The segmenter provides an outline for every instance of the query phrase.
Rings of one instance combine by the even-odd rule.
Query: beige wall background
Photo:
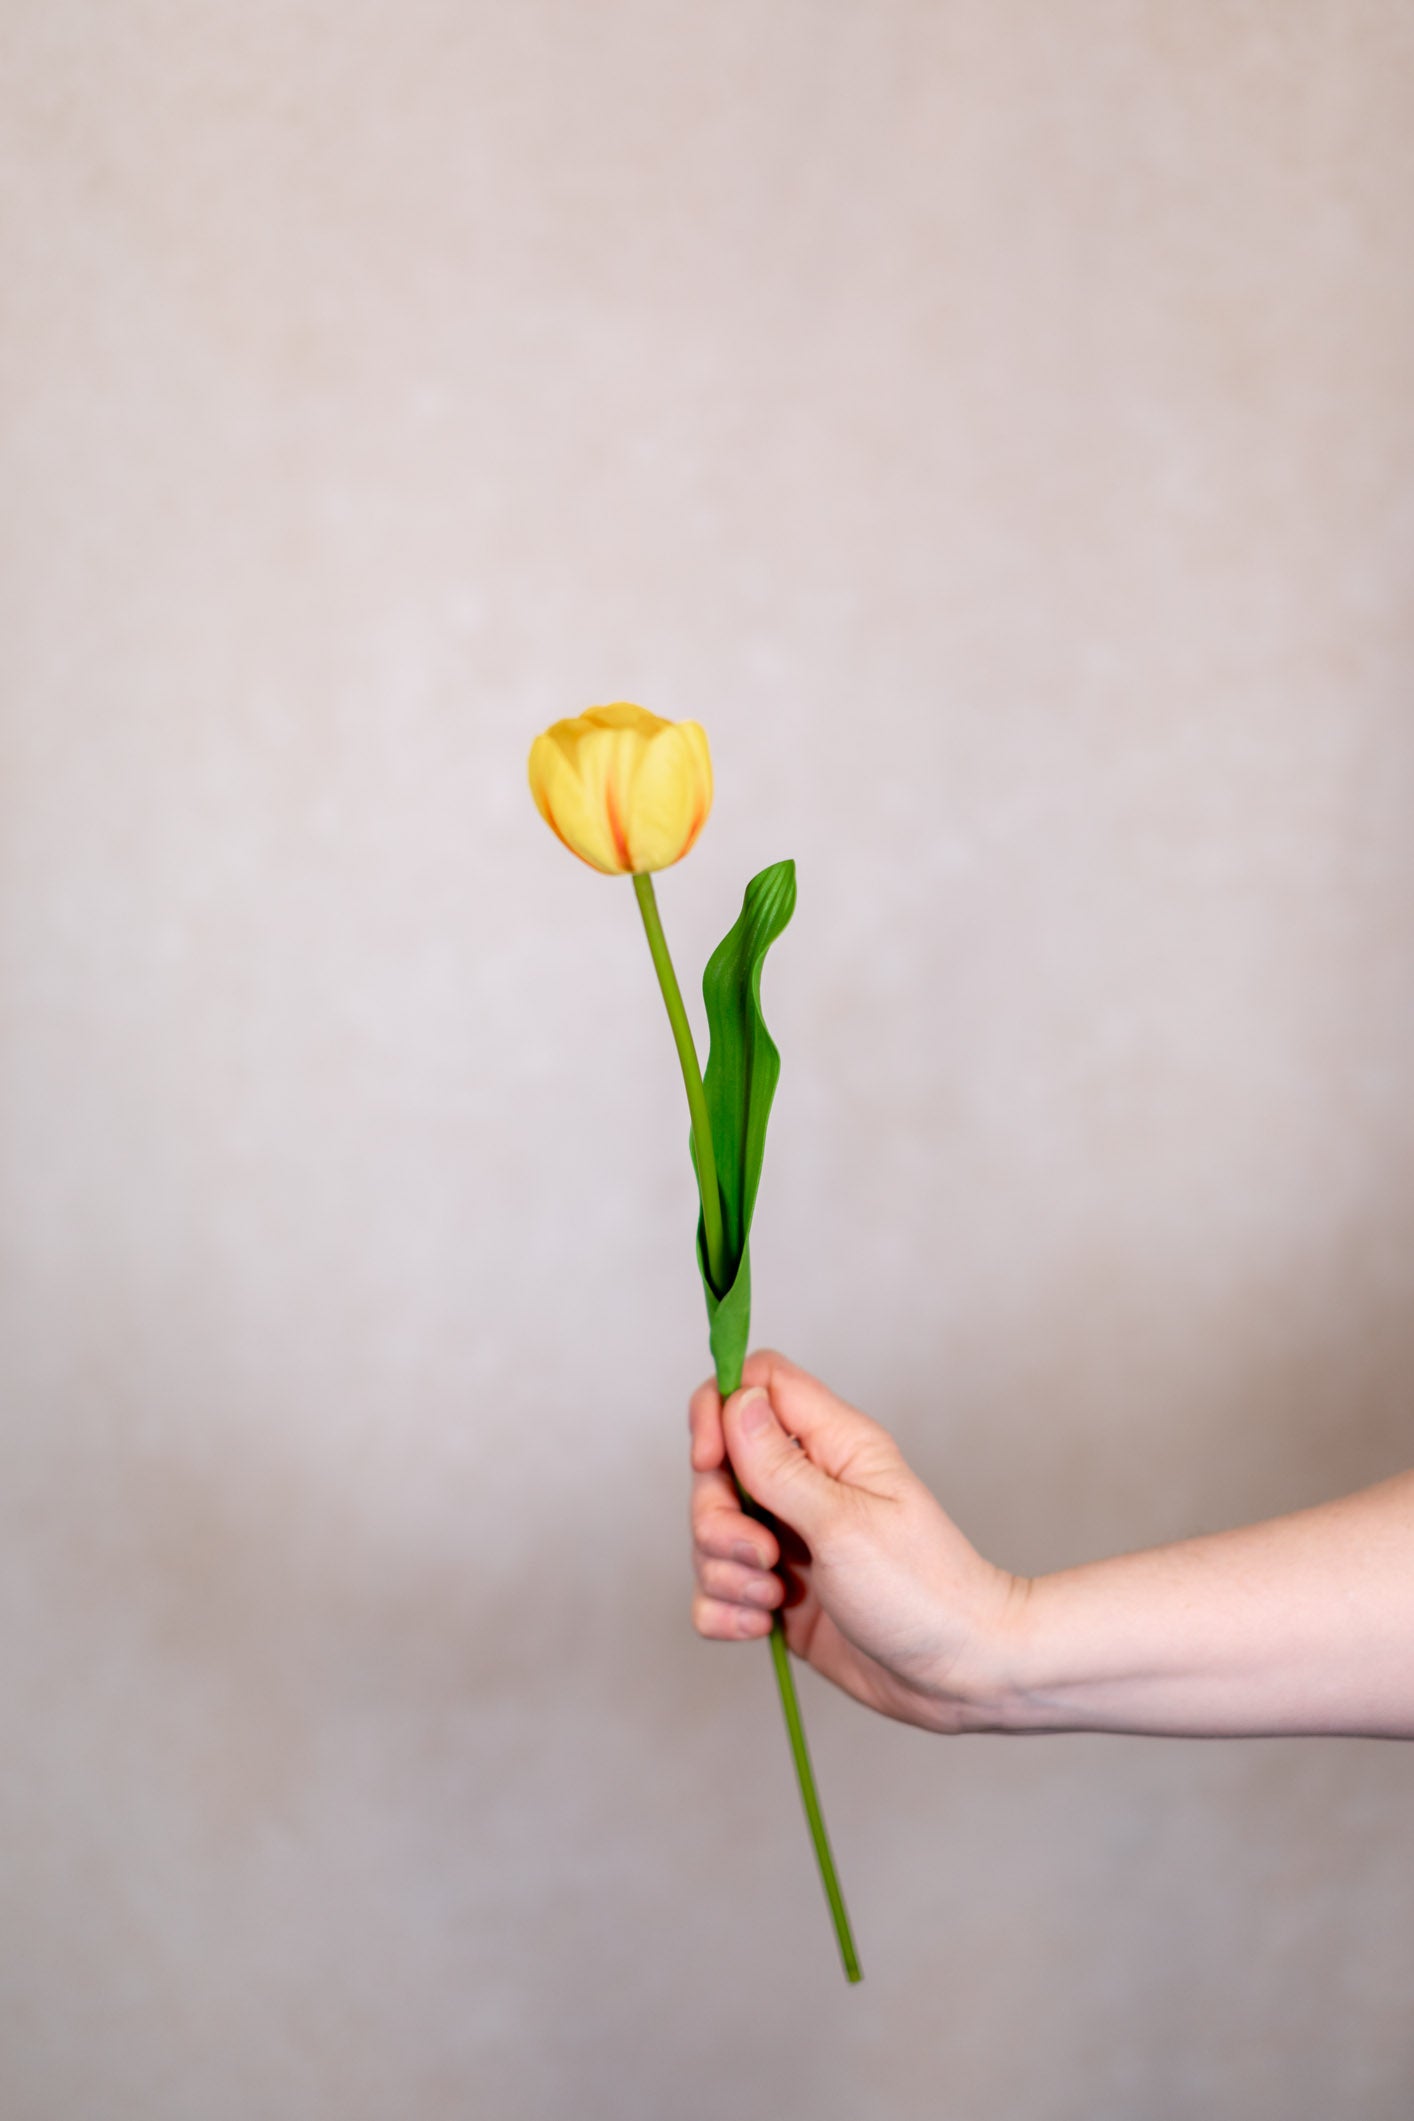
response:
[[[806,1684],[807,1719],[869,1979],[845,1993],[808,1855],[764,1650],[705,1646],[689,1629],[684,1402],[706,1366],[681,1092],[630,893],[567,862],[530,809],[523,757],[538,727],[614,696],[707,725],[719,774],[712,827],[659,895],[690,984],[761,863],[796,856],[801,906],[765,980],[784,1065],[756,1231],[757,1329],[885,1420],[979,1545],[1029,1572],[1293,1507],[1387,1474],[1414,1458],[1414,610],[1414,15],[1393,0],[603,3],[11,1],[5,12],[0,1037],[2,2110],[16,2121],[683,2121],[813,2114],[827,2121],[1404,2121],[1414,2085],[1414,1758],[1372,1742],[928,1741]]]

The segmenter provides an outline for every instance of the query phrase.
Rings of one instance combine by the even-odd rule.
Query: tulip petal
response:
[[[692,761],[697,794],[695,813],[683,853],[690,851],[701,831],[711,810],[714,790],[710,752],[705,732],[697,721],[687,720],[676,725]]]
[[[651,740],[662,731],[676,726],[671,722],[655,715],[639,706],[628,702],[617,702],[589,709],[579,720],[593,727],[617,731],[628,731],[645,741]]]
[[[693,844],[705,819],[704,793],[697,752],[681,725],[669,725],[648,744],[639,758],[632,790],[629,839],[635,871],[661,870],[681,859]]]
[[[591,745],[603,746],[613,741],[607,732],[565,735],[571,724],[554,724],[532,747],[530,772],[532,792],[542,815],[564,844],[589,865],[606,874],[622,873],[624,865],[619,860],[602,799],[594,790],[594,770],[601,762],[592,754]]]

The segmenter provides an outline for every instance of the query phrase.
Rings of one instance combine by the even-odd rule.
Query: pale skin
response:
[[[1335,1734],[1414,1738],[1414,1472],[1294,1515],[1027,1579],[984,1560],[908,1466],[886,1430],[777,1353],[760,1350],[747,1358],[742,1389],[723,1404],[712,1382],[691,1399],[695,1628],[710,1640],[745,1641],[768,1634],[773,1610],[787,1600],[777,1536],[742,1510],[728,1471],[797,1538],[784,1558],[793,1589],[784,1620],[790,1650],[869,1708],[937,1733],[1097,1731],[1196,1736]]]

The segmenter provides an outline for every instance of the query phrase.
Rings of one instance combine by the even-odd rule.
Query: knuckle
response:
[[[780,1487],[795,1491],[808,1484],[815,1469],[803,1451],[787,1443],[780,1450],[773,1463],[774,1478]]]
[[[696,1632],[707,1639],[723,1641],[756,1638],[769,1631],[772,1624],[770,1615],[762,1608],[726,1603],[699,1591],[692,1601],[692,1622]]]
[[[717,1513],[719,1506],[709,1476],[699,1474],[696,1479],[690,1505],[690,1518],[695,1535],[701,1536],[705,1533],[712,1517]]]
[[[756,1617],[779,1602],[783,1592],[779,1580],[767,1571],[747,1567],[740,1562],[706,1556],[697,1558],[696,1576],[702,1594],[720,1608],[730,1611],[737,1621],[742,1611]]]
[[[734,1602],[741,1597],[743,1588],[742,1571],[738,1566],[714,1556],[703,1557],[698,1570],[698,1578],[704,1591],[720,1602]]]
[[[704,1511],[695,1528],[697,1543],[705,1555],[722,1556],[729,1552],[732,1537],[731,1522],[724,1512],[719,1509]]]
[[[704,1552],[709,1551],[713,1543],[711,1536],[711,1513],[704,1510],[694,1510],[691,1522],[691,1529],[694,1546]]]

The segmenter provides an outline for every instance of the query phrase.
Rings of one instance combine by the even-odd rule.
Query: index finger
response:
[[[771,1528],[746,1515],[730,1474],[723,1468],[714,1468],[694,1474],[691,1508],[691,1525],[694,1544],[701,1554],[740,1563],[760,1571],[774,1568],[780,1557],[780,1545]]]
[[[691,1434],[691,1464],[695,1472],[709,1472],[725,1464],[726,1452],[721,1415],[722,1401],[714,1380],[708,1379],[696,1389],[690,1402],[689,1415]]]

